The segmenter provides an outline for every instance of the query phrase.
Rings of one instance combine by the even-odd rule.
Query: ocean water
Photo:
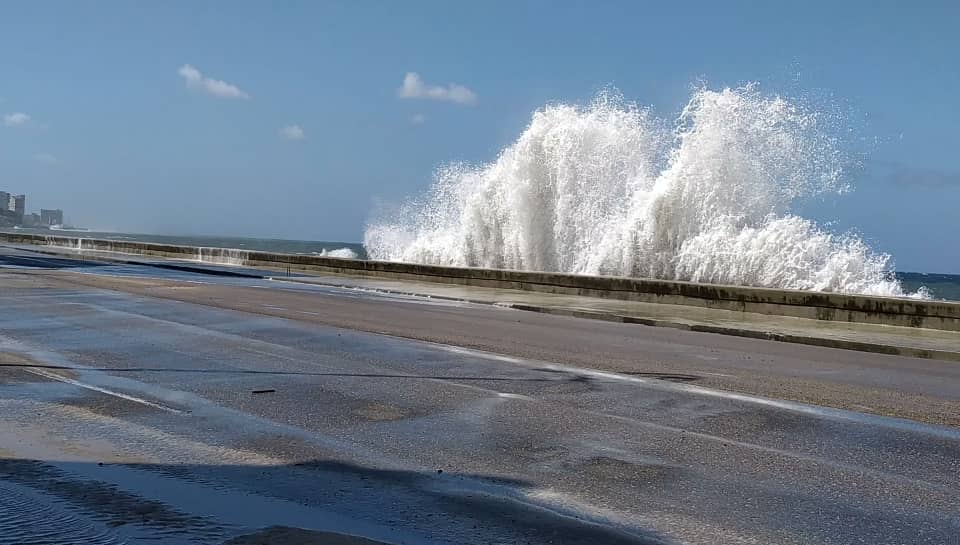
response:
[[[527,128],[490,163],[479,165],[450,164],[437,170],[430,190],[374,217],[365,230],[364,245],[371,259],[437,264],[639,277],[738,285],[919,298],[957,296],[952,279],[895,274],[892,256],[872,249],[856,233],[836,233],[794,212],[796,204],[849,190],[849,172],[857,168],[859,156],[845,152],[849,132],[841,117],[780,96],[762,94],[756,84],[738,88],[696,90],[678,117],[664,119],[606,92],[587,105],[551,104],[535,112]]]
[[[366,253],[360,243],[296,240],[261,238],[189,235],[166,235],[87,231],[54,231],[30,229],[20,229],[15,232],[34,234],[127,241],[149,242],[161,244],[208,247],[296,254],[365,259]]]
[[[952,274],[939,274],[908,272],[895,272],[897,278],[901,283],[906,291],[916,291],[922,288],[929,292],[931,298],[952,301],[960,301],[960,275]]]

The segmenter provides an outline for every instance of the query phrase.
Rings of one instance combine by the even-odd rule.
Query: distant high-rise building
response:
[[[0,216],[7,219],[3,222],[8,225],[11,221],[15,224],[22,224],[26,213],[26,199],[25,195],[13,195],[5,191],[0,191]]]
[[[17,214],[18,199],[22,199],[22,196],[16,197],[5,191],[0,191],[0,214],[4,219],[4,224],[17,224],[21,222],[22,218],[22,214]]]
[[[41,224],[45,226],[59,225],[63,225],[63,211],[59,209],[41,209]]]
[[[25,213],[25,195],[21,194],[10,198],[13,202],[13,207],[12,209],[16,215],[17,221],[22,223]]]

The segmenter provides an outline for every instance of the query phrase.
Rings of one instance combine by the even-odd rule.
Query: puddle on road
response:
[[[284,527],[271,527],[255,533],[237,537],[228,541],[223,545],[390,545],[380,541],[375,541],[358,537],[335,533]]]
[[[56,545],[70,543],[82,543],[92,545],[118,545],[126,541],[104,525],[77,514],[67,506],[60,505],[55,500],[28,488],[0,481],[0,545]]]
[[[390,545],[384,542],[337,533],[279,526],[269,528],[225,540],[230,531],[202,532],[200,536],[166,520],[164,525],[158,526],[156,505],[146,509],[133,504],[124,517],[99,520],[78,513],[70,503],[30,488],[0,480],[0,545],[53,545],[74,544],[95,545],[119,545],[133,542],[148,541],[152,543],[202,543],[230,545]]]
[[[187,538],[194,543],[219,543],[235,531],[208,518],[180,512],[162,503],[126,492],[108,483],[79,478],[45,462],[17,459],[0,459],[0,545],[30,545],[76,543],[100,545],[146,540],[157,543],[182,543]]]

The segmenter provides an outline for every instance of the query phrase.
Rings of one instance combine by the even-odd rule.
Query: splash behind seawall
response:
[[[223,248],[207,247],[197,247],[197,261],[203,263],[219,264],[235,266],[242,266],[247,263],[249,251],[244,250]]]
[[[432,264],[640,277],[736,285],[897,296],[907,295],[893,275],[890,256],[873,251],[857,235],[829,233],[812,221],[790,213],[797,200],[846,189],[845,170],[851,160],[842,151],[831,118],[778,96],[765,96],[754,86],[716,91],[701,89],[695,93],[675,123],[667,123],[613,95],[601,94],[590,106],[552,105],[536,112],[528,128],[492,163],[476,167],[455,164],[439,169],[429,193],[402,206],[397,212],[372,220],[365,231],[364,246],[371,259]]]
[[[316,255],[322,257],[327,257],[347,259],[357,259],[359,256],[357,252],[349,248],[344,247],[331,250],[325,248],[318,252],[312,252],[312,255]]]

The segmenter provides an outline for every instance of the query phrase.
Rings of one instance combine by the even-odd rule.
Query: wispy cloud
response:
[[[283,126],[279,131],[280,136],[288,140],[294,140],[292,141],[303,140],[305,137],[305,131],[299,125],[293,124],[294,125]]]
[[[425,123],[426,121],[426,117],[422,114],[417,114],[411,116],[410,120],[412,124],[417,125],[421,125]]]
[[[30,122],[31,118],[29,115],[21,112],[17,112],[4,115],[4,125],[11,127],[23,126]]]
[[[478,98],[475,92],[460,84],[452,83],[445,86],[426,84],[417,72],[407,72],[402,84],[397,93],[400,98],[409,99],[423,99],[454,102],[463,105],[472,105],[476,103]]]
[[[35,161],[48,164],[55,164],[59,162],[59,159],[55,156],[49,153],[38,153],[33,156],[33,158]]]
[[[204,75],[197,69],[189,64],[183,66],[178,70],[178,74],[184,79],[187,88],[199,90],[208,94],[219,98],[236,99],[249,99],[250,95],[234,85],[221,80],[211,78]]]
[[[960,172],[928,168],[914,167],[892,162],[878,161],[877,163],[886,173],[885,178],[892,183],[905,185],[941,187],[946,186],[960,186]]]

